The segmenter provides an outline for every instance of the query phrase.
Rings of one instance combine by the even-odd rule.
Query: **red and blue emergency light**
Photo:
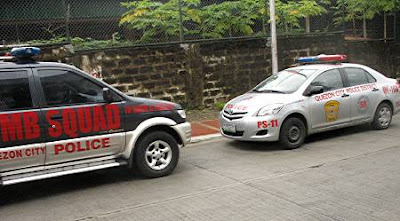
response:
[[[346,55],[337,54],[335,55],[321,55],[309,57],[301,57],[297,59],[298,62],[303,63],[323,62],[339,62],[344,61],[348,58],[347,57]]]
[[[18,48],[13,48],[10,53],[11,56],[18,58],[29,58],[33,56],[41,54],[40,53],[40,49],[36,47],[20,47]]]

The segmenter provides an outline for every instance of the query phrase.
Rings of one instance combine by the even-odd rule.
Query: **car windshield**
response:
[[[291,70],[284,70],[276,74],[272,75],[255,87],[251,92],[262,93],[280,93],[289,94],[294,92],[307,80],[308,76],[315,72],[317,70],[305,69],[293,69]]]

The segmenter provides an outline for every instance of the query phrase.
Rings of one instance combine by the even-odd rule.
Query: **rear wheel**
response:
[[[162,131],[155,131],[147,134],[138,141],[136,147],[134,157],[134,162],[135,168],[140,175],[150,178],[161,177],[170,174],[174,170],[177,165],[179,158],[179,148],[177,142],[174,137],[167,133]]]
[[[306,135],[306,128],[304,123],[301,119],[293,117],[284,121],[284,122],[281,128],[279,136],[279,141],[282,147],[287,150],[299,148],[303,143],[305,139]]]
[[[373,128],[379,130],[387,129],[389,127],[392,120],[392,109],[389,104],[385,103],[381,103],[378,107],[375,113],[374,118],[372,125]]]

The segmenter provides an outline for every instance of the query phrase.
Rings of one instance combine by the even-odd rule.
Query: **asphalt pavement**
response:
[[[129,170],[118,168],[9,186],[1,189],[0,206],[0,221],[28,220],[32,221],[59,220],[205,220],[378,220],[400,220],[400,116],[396,116],[390,129],[376,132],[366,125],[313,135],[306,140],[306,144],[300,149],[288,151],[282,149],[275,143],[260,143],[238,142],[221,138],[189,145],[182,150],[180,163],[174,173],[166,177],[155,179],[142,179],[135,176]]]

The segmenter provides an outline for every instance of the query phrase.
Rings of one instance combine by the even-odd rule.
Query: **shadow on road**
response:
[[[371,126],[367,125],[358,125],[360,126],[349,127],[321,133],[313,134],[307,137],[304,145],[324,140],[333,139],[342,139],[347,136],[372,130]],[[240,150],[251,151],[258,151],[262,152],[269,151],[288,151],[279,146],[279,142],[261,142],[239,141],[231,140],[227,143],[233,147]]]
[[[9,205],[16,203],[48,197],[60,194],[68,193],[80,190],[88,189],[114,183],[126,181],[139,180],[141,178],[133,174],[133,172],[125,168],[114,168],[110,169],[96,171],[72,175],[65,176],[37,181],[1,187],[0,192],[1,196],[0,199],[0,206]]]

